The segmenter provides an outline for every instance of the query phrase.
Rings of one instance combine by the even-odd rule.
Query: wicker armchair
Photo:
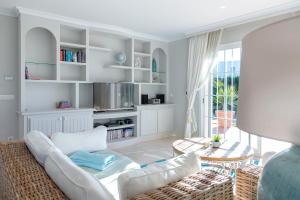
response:
[[[48,176],[45,171],[43,167],[38,164],[35,159],[32,155],[28,150],[24,142],[14,142],[10,143],[1,143],[0,146],[0,200],[44,200],[49,199],[62,200],[67,198],[59,189],[55,184]]]
[[[48,176],[42,166],[38,164],[27,148],[24,142],[13,142],[9,143],[0,143],[0,199],[7,200],[62,200],[67,198],[63,193]],[[204,170],[196,174],[186,177],[179,181],[171,183],[165,186],[149,192],[137,196],[132,199],[136,200],[174,199],[209,200],[233,200],[233,186],[231,178],[212,171],[206,171]]]
[[[262,168],[255,165],[253,165],[249,164],[251,165],[246,165],[244,168],[240,169],[237,170],[236,190],[236,199],[239,200],[256,200],[257,198],[257,190],[258,180],[262,170]]]

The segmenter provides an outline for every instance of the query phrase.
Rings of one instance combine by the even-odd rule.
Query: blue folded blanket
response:
[[[70,159],[77,165],[82,167],[86,167],[95,169],[101,171],[105,170],[116,158],[117,157],[113,154],[107,154],[91,153],[84,151],[77,151],[70,156]]]

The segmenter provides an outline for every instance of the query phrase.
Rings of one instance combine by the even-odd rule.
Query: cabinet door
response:
[[[77,113],[77,114],[64,115],[63,118],[63,132],[70,133],[75,132],[79,132],[83,131],[90,130],[93,128],[93,123],[92,114],[88,113],[88,114]]]
[[[158,133],[162,133],[166,132],[171,133],[174,129],[174,110],[171,108],[167,108],[169,109],[164,109],[158,110]]]
[[[50,135],[53,133],[58,132],[62,132],[62,117],[55,115],[37,115],[35,116],[29,116],[28,119],[28,132],[32,131],[33,130],[37,130],[42,132],[49,136]]]
[[[157,134],[157,110],[143,110],[142,109],[141,114],[141,133],[142,136],[146,135],[150,135]]]

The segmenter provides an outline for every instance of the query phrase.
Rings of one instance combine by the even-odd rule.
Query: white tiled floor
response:
[[[144,142],[129,146],[117,149],[113,149],[116,151],[128,157],[134,161],[140,164],[146,164],[154,162],[158,160],[164,159],[168,159],[172,157],[173,157],[172,143],[179,138],[172,137],[168,137],[170,138],[158,139],[160,140],[155,140]]]

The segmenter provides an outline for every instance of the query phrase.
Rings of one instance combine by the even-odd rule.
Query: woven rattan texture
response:
[[[48,176],[44,170],[43,167],[38,164],[32,155],[27,148],[24,142],[12,142],[10,143],[0,143],[0,199],[3,200],[62,200],[67,198],[59,189],[55,184]]]
[[[130,200],[233,200],[233,184],[231,178],[220,174],[216,172],[207,170],[202,171],[195,174],[184,178],[179,181],[171,183],[163,187],[138,195]]]

